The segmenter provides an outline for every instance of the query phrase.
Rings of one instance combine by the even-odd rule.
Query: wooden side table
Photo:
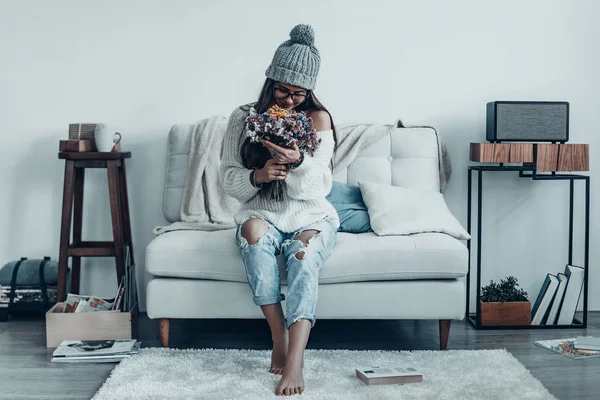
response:
[[[468,166],[467,211],[467,231],[472,234],[472,173],[477,172],[477,195],[476,199],[477,213],[477,234],[467,241],[469,260],[466,287],[466,319],[476,329],[544,329],[567,328],[582,329],[587,327],[588,315],[588,297],[590,201],[590,175],[562,172],[589,171],[589,144],[525,143],[470,143],[470,160],[481,164]],[[483,325],[482,320],[481,285],[482,261],[482,228],[483,172],[501,172],[518,173],[518,177],[538,181],[569,181],[569,209],[568,264],[573,264],[574,236],[573,228],[574,216],[574,189],[575,181],[583,181],[585,185],[583,266],[584,270],[583,303],[583,320],[574,318],[571,324],[555,325]],[[470,313],[470,291],[472,271],[471,267],[473,240],[476,244],[476,313]],[[504,163],[514,163],[511,165],[504,165]]]
[[[81,257],[115,257],[117,280],[118,284],[125,274],[125,248],[129,246],[131,263],[134,263],[127,188],[125,159],[132,157],[130,152],[112,152],[108,153],[94,152],[59,152],[58,158],[65,160],[65,169],[58,269],[57,301],[64,301],[66,296],[66,275],[68,259],[72,256],[71,290],[74,294],[79,294]],[[85,175],[85,168],[106,168],[108,176],[109,195],[112,223],[113,241],[82,241],[83,199]],[[71,243],[71,225],[73,219],[73,231]]]

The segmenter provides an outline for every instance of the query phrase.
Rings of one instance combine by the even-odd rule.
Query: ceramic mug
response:
[[[96,147],[98,152],[109,152],[113,151],[114,147],[121,141],[121,134],[117,132],[111,132],[108,128],[104,127],[97,127],[95,130],[95,137]]]

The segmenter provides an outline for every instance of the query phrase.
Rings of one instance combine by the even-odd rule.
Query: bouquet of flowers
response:
[[[246,134],[251,143],[258,143],[262,140],[266,140],[278,146],[289,148],[295,142],[300,151],[313,156],[321,141],[317,137],[312,118],[308,117],[304,114],[291,110],[286,110],[276,105],[274,105],[265,112],[260,114],[251,111],[249,116],[246,118],[247,128]],[[282,199],[282,182],[278,181],[273,181],[271,185],[271,198],[276,199]]]

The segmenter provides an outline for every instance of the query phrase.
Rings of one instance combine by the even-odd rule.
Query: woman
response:
[[[255,303],[261,307],[271,329],[273,348],[270,372],[283,375],[275,392],[279,395],[291,395],[303,393],[304,387],[302,372],[304,350],[315,319],[319,271],[334,246],[339,220],[336,211],[326,199],[332,184],[331,162],[336,142],[334,129],[330,114],[317,99],[313,92],[320,64],[320,55],[314,44],[314,33],[310,26],[298,25],[290,32],[290,39],[279,46],[266,73],[267,78],[257,103],[235,109],[230,118],[225,139],[222,169],[225,192],[241,201],[241,210],[234,216],[238,227],[236,238],[240,250]],[[283,148],[266,141],[251,144],[245,136],[245,120],[251,107],[261,114],[274,105],[303,112],[312,119],[321,143],[313,156],[302,154],[296,145],[291,148]],[[276,256],[283,252],[286,265],[288,288],[285,318],[281,307],[282,295]],[[270,185],[277,180],[283,182],[283,195],[281,199],[273,199],[269,194]]]

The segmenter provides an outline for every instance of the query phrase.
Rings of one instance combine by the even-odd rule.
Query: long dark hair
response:
[[[254,168],[262,168],[271,157],[271,155],[267,148],[260,143],[251,143],[248,137],[243,143],[241,147],[241,157],[244,167],[251,169]],[[295,111],[324,111],[328,113],[330,117],[334,140],[334,153],[337,147],[337,139],[336,130],[331,115],[324,105],[318,100],[313,91],[308,90],[305,100],[300,104],[295,107]],[[253,104],[257,113],[264,113],[277,102],[274,96],[274,86],[276,82],[268,77],[264,84],[257,102]],[[333,170],[333,159],[329,167]],[[240,134],[244,135],[245,131]]]

